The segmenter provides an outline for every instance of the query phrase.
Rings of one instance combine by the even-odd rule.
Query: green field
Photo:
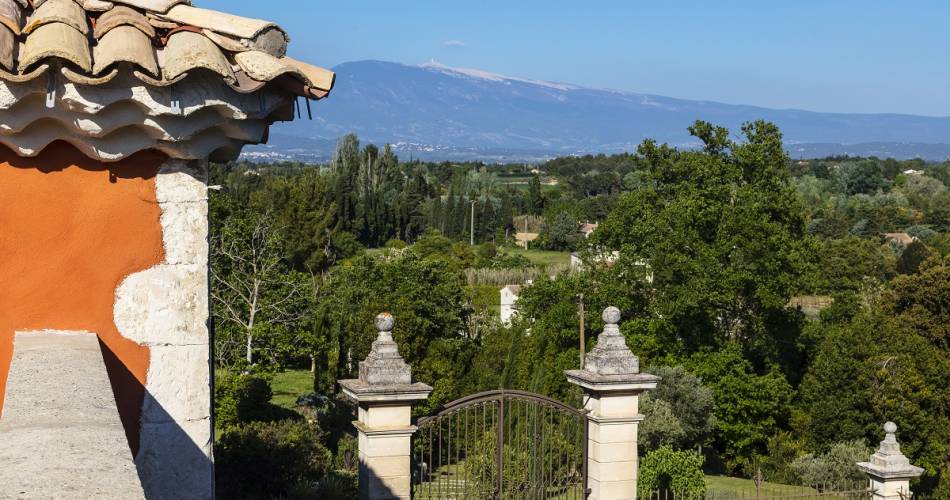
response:
[[[313,376],[309,370],[304,369],[302,370],[288,370],[274,374],[271,384],[274,396],[271,402],[275,405],[290,409],[294,408],[297,398],[302,395],[308,393],[313,392]]]
[[[570,252],[535,250],[534,249],[526,250],[519,248],[507,249],[504,252],[518,255],[522,255],[527,258],[533,263],[540,266],[563,265],[569,265],[571,256]]]
[[[733,500],[752,499],[756,498],[756,486],[753,480],[722,476],[714,476],[706,475],[706,482],[707,490],[706,499],[712,499]],[[764,498],[778,497],[797,498],[795,497],[812,498],[818,491],[807,487],[786,485],[774,483],[763,482],[759,495]]]

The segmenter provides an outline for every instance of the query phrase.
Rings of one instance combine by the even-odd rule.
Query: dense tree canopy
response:
[[[804,211],[790,181],[780,133],[773,125],[761,122],[744,126],[745,143],[730,141],[727,130],[698,122],[691,131],[706,144],[704,151],[679,151],[647,141],[640,149],[650,182],[646,187],[624,195],[597,234],[597,243],[645,259],[653,269],[656,292],[654,314],[666,330],[668,348],[693,350],[705,346],[718,346],[735,339],[748,347],[776,351],[776,332],[767,328],[784,309],[790,297],[799,289],[809,268],[810,243],[805,236]]]
[[[760,469],[769,480],[803,484],[843,477],[841,464],[879,440],[881,422],[896,420],[907,456],[928,470],[917,491],[950,491],[950,403],[948,253],[950,249],[950,164],[843,157],[793,162],[785,155],[779,130],[765,121],[745,125],[737,139],[724,129],[699,121],[690,129],[702,147],[680,150],[646,140],[636,154],[566,157],[540,165],[400,162],[391,149],[360,144],[355,136],[344,137],[329,165],[238,163],[212,167],[212,180],[222,188],[212,195],[213,297],[218,365],[252,372],[311,367],[316,393],[304,396],[338,417],[320,433],[250,426],[229,437],[237,450],[290,436],[309,442],[315,435],[344,463],[349,409],[336,396],[338,379],[354,376],[374,337],[373,316],[387,310],[396,316],[395,339],[417,378],[436,387],[430,400],[415,410],[422,414],[466,393],[502,387],[533,391],[580,405],[580,392],[562,373],[579,366],[582,343],[589,351],[603,327],[599,312],[611,304],[625,311],[621,331],[642,363],[664,377],[664,382],[643,400],[643,452],[670,447],[655,455],[659,485],[669,485],[675,473],[696,479],[700,464],[709,472],[754,476]],[[510,284],[523,285],[513,325],[504,327],[498,319],[498,288]],[[512,248],[515,230],[542,234],[534,244],[562,252],[526,252]],[[540,262],[567,260],[567,251],[579,251],[581,269]],[[584,222],[602,223],[589,241],[577,232]],[[232,392],[257,396],[269,393],[235,386]],[[687,469],[669,468],[669,459],[691,464]],[[321,466],[319,474],[353,468]],[[583,343],[579,310],[584,309]]]

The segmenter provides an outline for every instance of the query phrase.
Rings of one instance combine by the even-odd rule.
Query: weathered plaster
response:
[[[149,349],[121,335],[112,319],[116,286],[127,276],[161,263],[164,258],[160,221],[161,213],[156,197],[156,174],[165,158],[160,154],[145,152],[109,166],[90,159],[68,145],[58,142],[34,159],[25,159],[0,146],[0,256],[0,305],[0,405],[3,404],[6,377],[10,364],[14,331],[47,329],[96,332],[104,346],[103,354],[128,441],[133,451],[138,449],[138,431],[149,360]]]

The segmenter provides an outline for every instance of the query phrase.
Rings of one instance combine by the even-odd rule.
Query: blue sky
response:
[[[427,0],[411,1],[373,0],[193,0],[196,5],[277,21],[292,34],[291,55],[327,67],[352,60],[377,59],[418,65],[433,59],[451,66],[475,68],[503,74],[671,96],[774,107],[843,112],[886,112],[950,116],[950,3],[945,0],[884,1],[876,0],[698,1],[590,0],[586,2],[554,0]]]

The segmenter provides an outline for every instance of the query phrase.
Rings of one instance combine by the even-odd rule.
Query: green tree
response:
[[[798,477],[801,484],[818,489],[845,491],[863,487],[867,480],[866,474],[856,467],[855,463],[867,461],[871,451],[863,441],[859,440],[835,443],[828,452],[819,455],[807,454],[797,458],[791,463],[791,468]]]
[[[777,332],[766,325],[783,315],[790,296],[802,288],[814,251],[805,231],[804,211],[789,176],[788,165],[779,130],[771,123],[757,122],[743,126],[744,142],[730,141],[727,130],[698,121],[690,131],[706,145],[704,151],[679,151],[647,141],[639,150],[653,185],[621,195],[616,207],[595,235],[595,243],[647,260],[653,271],[655,294],[652,304],[671,332],[669,350],[684,348],[688,351],[734,341],[761,352],[767,361],[776,362],[784,353],[781,346],[788,339],[776,339]]]
[[[527,198],[527,213],[533,215],[541,215],[544,208],[544,200],[541,189],[540,177],[534,174],[529,183]]]
[[[881,166],[877,161],[871,160],[864,160],[856,162],[845,162],[839,165],[835,172],[836,180],[839,186],[839,190],[849,196],[859,194],[873,194],[884,188],[887,184],[884,178]]]
[[[458,395],[457,381],[464,378],[469,341],[458,334],[465,328],[461,274],[449,270],[444,261],[437,259],[422,259],[409,249],[385,258],[357,257],[347,265],[333,269],[320,288],[316,313],[322,346],[317,355],[323,379],[320,387],[335,388],[336,380],[355,376],[358,361],[365,359],[376,336],[373,319],[379,312],[391,312],[395,318],[394,336],[406,361],[413,366],[415,377],[434,385],[435,391],[428,401],[429,407],[436,407]]]
[[[902,449],[913,461],[927,470],[920,492],[925,493],[946,479],[940,476],[945,464],[950,462],[950,400],[950,368],[949,315],[946,304],[950,302],[950,267],[943,261],[928,261],[918,274],[898,277],[849,324],[830,328],[820,345],[800,388],[800,404],[794,422],[814,452],[824,452],[837,441],[859,439],[873,443],[880,439],[880,423],[890,420],[896,422],[901,432]]]
[[[714,443],[729,471],[742,471],[748,474],[754,473],[754,465],[758,457],[766,452],[769,438],[787,424],[792,388],[782,375],[774,370],[761,376],[754,373],[750,362],[743,358],[741,352],[734,346],[719,352],[695,354],[690,361],[688,367],[713,389],[715,403],[714,410],[716,430]]]
[[[579,238],[578,229],[579,225],[575,218],[567,211],[563,211],[558,213],[546,223],[544,228],[539,236],[539,244],[543,249],[550,250],[572,250],[575,246]]]
[[[308,308],[308,301],[312,295],[308,288],[312,285],[310,277],[290,270],[284,258],[284,243],[281,230],[270,213],[256,213],[249,209],[234,208],[218,232],[212,237],[211,248],[212,253],[211,284],[212,311],[216,320],[216,352],[218,363],[233,363],[232,354],[243,349],[245,362],[249,365],[255,364],[255,354],[261,354],[269,361],[276,363],[299,344],[298,339]]]

